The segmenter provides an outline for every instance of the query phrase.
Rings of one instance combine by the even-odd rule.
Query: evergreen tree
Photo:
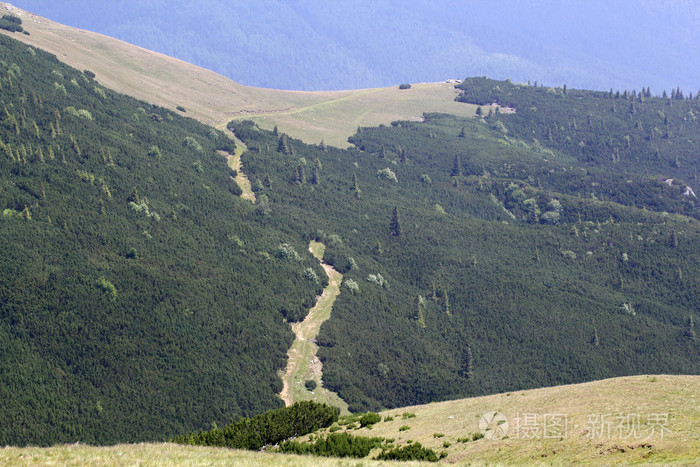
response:
[[[277,151],[282,153],[283,154],[289,154],[289,148],[286,134],[282,134],[279,138]]]
[[[399,159],[402,164],[404,164],[407,160],[407,158],[405,150],[404,150],[400,145],[398,149],[399,153]]]
[[[468,343],[467,342],[466,352],[466,356],[465,369],[464,374],[467,379],[471,379],[473,376],[473,356],[470,344]]]
[[[312,175],[311,180],[310,180],[313,185],[318,185],[319,183],[318,167],[313,167]]]
[[[304,168],[300,163],[296,168],[294,172],[294,182],[298,184],[303,184],[305,181],[305,177]]]
[[[451,316],[451,309],[449,301],[449,296],[446,290],[443,290],[443,294],[442,292],[443,298],[443,310],[447,316]]]
[[[688,323],[688,328],[686,332],[686,337],[691,338],[689,339],[694,340],[696,339],[696,335],[694,327],[694,322],[692,314],[689,314]]]
[[[451,176],[461,177],[463,175],[463,171],[460,158],[459,155],[456,155],[453,162],[453,167],[451,172]]]
[[[466,137],[466,130],[464,126],[460,129],[459,137],[462,138]]]
[[[402,229],[398,209],[398,207],[394,207],[390,224],[390,232],[392,236],[399,237],[402,235]]]
[[[422,296],[418,295],[415,301],[416,313],[416,319],[421,328],[426,328],[424,309],[424,300]]]
[[[353,173],[353,182],[352,180],[353,188],[353,192],[356,199],[360,199],[361,195],[361,189],[360,189],[358,184],[357,175]]]

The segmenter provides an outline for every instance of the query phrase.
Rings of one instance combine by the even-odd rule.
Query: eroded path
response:
[[[233,135],[233,133],[227,131],[226,133],[236,142],[236,150],[234,154],[227,153],[223,151],[220,151],[228,160],[229,167],[237,171],[237,175],[234,180],[238,184],[242,191],[241,198],[246,199],[254,203],[256,202],[255,194],[252,190],[250,181],[242,170],[242,166],[241,157],[247,148],[243,142]]]
[[[333,304],[340,291],[342,275],[330,266],[322,262],[325,247],[322,243],[311,241],[309,248],[310,252],[319,260],[329,279],[329,283],[317,300],[316,304],[309,312],[303,322],[290,324],[296,337],[288,353],[288,364],[282,377],[283,383],[283,389],[280,396],[287,406],[291,405],[295,402],[305,400],[312,400],[328,404],[340,408],[343,414],[349,413],[347,404],[335,393],[323,387],[322,376],[322,365],[317,356],[318,347],[314,341],[319,332],[321,325],[330,318]],[[307,389],[305,383],[310,380],[314,381],[317,386],[312,392]]]

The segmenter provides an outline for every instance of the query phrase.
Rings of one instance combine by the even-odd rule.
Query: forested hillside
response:
[[[697,101],[633,96],[548,89],[477,79],[464,81],[465,99],[481,104],[499,101],[517,109],[513,115],[482,106],[482,118],[466,119],[429,113],[424,123],[396,122],[389,127],[361,128],[350,140],[356,147],[348,151],[304,145],[286,135],[262,131],[249,122],[229,125],[250,149],[242,156],[259,197],[269,209],[271,223],[292,222],[298,229],[327,242],[326,259],[345,275],[331,319],[322,326],[318,341],[326,385],[340,394],[354,410],[394,407],[449,398],[643,373],[699,373],[699,347],[694,328],[700,289],[698,261],[699,243],[696,198],[685,188],[694,183],[692,149],[700,133]],[[614,105],[618,119],[608,117]]]
[[[52,56],[0,35],[0,237],[3,243],[0,258],[0,444],[50,444],[60,442],[112,443],[122,441],[156,440],[281,406],[279,371],[293,336],[283,318],[301,319],[323,285],[303,277],[308,267],[325,278],[319,266],[306,251],[307,239],[291,230],[267,226],[267,218],[248,201],[241,200],[222,151],[232,151],[235,145],[225,134],[174,113],[118,94],[100,86],[90,71],[81,72],[65,66]]]
[[[357,129],[350,150],[307,145],[282,133],[262,130],[251,122],[231,122],[228,128],[248,145],[242,161],[257,197],[256,205],[242,200],[225,155],[235,147],[228,135],[169,110],[122,96],[102,87],[91,71],[71,69],[44,52],[0,35],[0,235],[4,242],[0,262],[0,444],[104,443],[163,439],[281,406],[279,377],[292,336],[287,322],[302,319],[325,283],[325,274],[306,250],[309,239],[326,243],[325,261],[344,274],[340,295],[318,338],[326,387],[339,393],[355,411],[639,373],[700,373],[700,345],[697,338],[700,258],[695,146],[700,139],[699,102],[677,89],[665,97],[652,97],[649,90],[595,93],[468,78],[459,99],[481,105],[477,119],[427,113],[424,121]],[[493,102],[515,109],[515,114],[498,111]]]

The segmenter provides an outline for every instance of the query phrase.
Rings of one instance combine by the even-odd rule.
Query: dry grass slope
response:
[[[398,87],[347,91],[325,92],[285,91],[244,86],[206,69],[99,34],[62,25],[2,2],[0,13],[10,12],[20,17],[31,36],[15,33],[12,37],[55,54],[59,59],[80,70],[88,69],[96,73],[96,78],[102,85],[120,92],[173,110],[178,106],[184,107],[189,115],[207,124],[218,127],[235,118],[256,120],[263,128],[272,129],[276,124],[279,130],[310,143],[318,143],[323,139],[326,144],[347,147],[347,138],[360,126],[374,126],[400,119],[421,119],[423,112],[443,112],[467,116],[474,115],[475,106],[453,102],[456,93],[452,85],[446,83],[418,84],[407,90],[399,91]]]
[[[383,412],[382,417],[392,416],[393,420],[380,422],[372,428],[353,429],[351,434],[392,438],[400,445],[412,440],[439,451],[448,451],[445,463],[494,464],[506,465],[513,464],[675,464],[694,465],[700,462],[700,376],[678,376],[661,375],[625,377],[581,384],[545,388],[402,408]],[[300,466],[329,465],[385,465],[374,461],[339,460],[166,444],[140,444],[103,447],[70,445],[47,448],[0,448],[0,465],[90,464],[95,465],[191,465],[277,465]],[[508,420],[507,435],[500,439],[463,440],[483,431],[479,424],[483,416],[493,411],[501,413]],[[566,429],[552,422],[566,420]],[[606,420],[610,421],[610,433],[603,429]],[[490,428],[505,426],[491,423]]]
[[[449,455],[445,461],[493,464],[569,463],[616,464],[640,463],[693,464],[700,463],[700,376],[678,376],[660,375],[625,377],[587,383],[546,388],[430,404],[387,411],[380,415],[394,417],[393,421],[383,421],[368,429],[351,430],[353,434],[394,438],[397,443],[416,441],[439,452],[445,450]],[[506,430],[506,425],[497,422],[507,419],[507,433],[500,439],[483,439],[465,442],[465,438],[471,439],[475,433],[484,433],[479,423],[490,422],[488,428]],[[495,411],[503,415],[495,417],[481,417]],[[416,414],[405,419],[404,414]]]

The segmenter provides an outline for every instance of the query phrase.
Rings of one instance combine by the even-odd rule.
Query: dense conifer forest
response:
[[[306,248],[311,239],[325,242],[325,261],[344,274],[340,295],[318,338],[326,386],[336,391],[357,411],[632,374],[700,372],[700,348],[693,324],[698,321],[700,245],[694,155],[700,136],[699,101],[676,90],[666,97],[652,97],[648,91],[597,93],[468,78],[462,85],[461,100],[483,105],[474,119],[427,113],[424,121],[358,129],[349,150],[305,144],[282,133],[262,130],[251,122],[231,121],[225,133],[202,125],[177,113],[123,96],[101,87],[90,71],[73,70],[47,54],[0,35],[0,239],[0,444],[105,443],[166,439],[281,407],[279,371],[293,337],[287,322],[302,319],[325,284],[325,274]],[[248,146],[242,163],[258,199],[255,204],[242,200],[224,156],[234,148],[230,130]],[[489,105],[494,102],[515,109],[513,114]]]
[[[283,318],[302,318],[323,285],[304,278],[304,271],[312,267],[320,277],[325,277],[316,260],[306,252],[307,240],[289,229],[277,230],[248,202],[243,200],[220,151],[233,151],[234,142],[222,133],[170,111],[115,94],[92,79],[90,73],[73,70],[47,54],[0,35],[0,237],[3,243],[0,264],[0,444],[48,444],[60,442],[113,443],[123,441],[156,440],[282,406],[275,394],[282,388],[276,372],[285,366],[285,354],[293,336]],[[298,251],[294,258],[283,258],[278,251]]]
[[[271,222],[282,222],[287,212],[297,228],[328,243],[325,260],[344,273],[344,283],[330,320],[322,326],[319,341],[325,384],[340,393],[355,411],[422,403],[434,400],[641,373],[697,373],[700,369],[698,344],[691,329],[697,318],[699,244],[696,199],[688,187],[695,186],[693,150],[700,128],[694,116],[699,110],[696,100],[654,98],[629,92],[619,95],[521,86],[481,79],[465,80],[461,99],[484,105],[473,120],[428,113],[423,123],[401,122],[378,128],[360,128],[350,140],[356,147],[349,150],[307,146],[284,135],[269,134],[248,122],[230,125],[250,148],[243,158],[258,195],[268,207]],[[516,109],[511,113],[484,106],[495,101]]]

